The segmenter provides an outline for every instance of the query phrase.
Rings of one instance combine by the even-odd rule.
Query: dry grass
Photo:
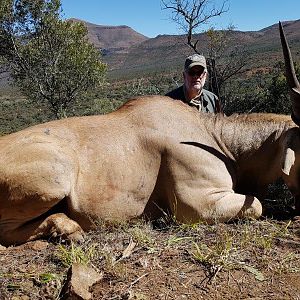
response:
[[[88,233],[86,241],[81,245],[48,244],[46,249],[37,250],[34,242],[18,247],[12,247],[0,253],[1,270],[0,275],[0,299],[57,299],[64,281],[68,267],[75,261],[90,265],[104,273],[104,280],[93,288],[94,299],[199,299],[200,295],[216,299],[233,299],[237,295],[242,298],[250,293],[257,297],[263,296],[269,299],[297,299],[300,294],[300,254],[299,249],[300,241],[298,237],[299,227],[297,222],[291,221],[280,222],[272,220],[261,220],[209,226],[200,224],[190,225],[173,225],[160,231],[152,229],[150,225],[142,223],[128,224],[101,225],[98,230]]]

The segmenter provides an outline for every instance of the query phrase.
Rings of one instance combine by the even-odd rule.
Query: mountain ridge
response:
[[[98,25],[81,20],[87,26],[89,39],[102,53],[104,62],[108,64],[110,74],[125,76],[143,73],[176,69],[180,68],[185,57],[193,52],[186,44],[186,35],[178,35],[160,34],[153,38],[149,38],[139,33],[126,25],[115,26],[103,25]],[[233,39],[236,45],[242,45],[257,58],[256,65],[263,65],[270,61],[274,61],[281,58],[281,50],[278,29],[278,24],[274,24],[256,31],[249,31],[233,30]],[[297,20],[283,21],[284,28],[293,52],[296,52],[294,56],[298,59],[300,56],[299,50],[300,42],[300,19]],[[198,39],[199,51],[205,54],[208,42],[205,32],[194,35]]]

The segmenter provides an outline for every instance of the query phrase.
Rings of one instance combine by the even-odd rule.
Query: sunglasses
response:
[[[202,76],[205,72],[205,70],[196,70],[198,71],[194,70],[190,70],[189,72],[188,70],[188,75],[192,77],[196,76],[198,77]]]

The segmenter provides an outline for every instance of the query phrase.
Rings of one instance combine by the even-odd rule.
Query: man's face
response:
[[[184,71],[183,75],[184,77],[184,81],[186,88],[188,91],[189,92],[195,92],[199,93],[202,89],[205,83],[207,72],[203,67],[199,66],[194,66],[188,70]]]

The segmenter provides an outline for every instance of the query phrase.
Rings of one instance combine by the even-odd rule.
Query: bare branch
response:
[[[220,7],[210,6],[211,0],[173,0],[165,1],[167,0],[162,0],[162,9],[168,9],[171,11],[172,15],[171,19],[181,28],[187,33],[187,45],[191,47],[198,54],[197,46],[198,40],[193,41],[193,34],[197,32],[199,28],[202,24],[207,24],[210,19],[220,15],[228,11],[228,7],[226,7],[228,0],[224,0]]]

